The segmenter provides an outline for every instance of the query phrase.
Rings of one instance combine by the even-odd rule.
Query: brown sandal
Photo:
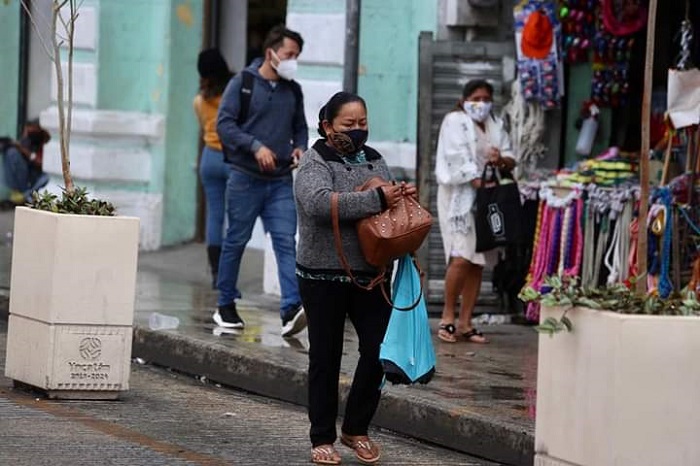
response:
[[[314,464],[325,465],[337,465],[341,464],[341,456],[334,447],[334,446],[330,444],[320,445],[312,448],[311,456],[311,460]]]
[[[356,458],[361,464],[372,465],[379,461],[381,454],[379,446],[366,436],[351,436],[346,434],[342,434],[340,439],[342,444],[354,450]]]
[[[440,323],[438,331],[438,338],[443,341],[449,343],[456,343],[457,340],[455,336],[456,329],[453,323],[445,324],[447,323]]]

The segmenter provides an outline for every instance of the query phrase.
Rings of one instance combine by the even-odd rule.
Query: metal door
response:
[[[420,34],[419,45],[418,146],[417,175],[421,204],[430,206],[430,213],[437,214],[436,194],[437,190],[434,182],[435,153],[439,129],[443,116],[452,109],[461,95],[462,88],[467,81],[476,78],[487,79],[494,87],[494,104],[497,109],[507,101],[509,85],[515,77],[514,46],[513,42],[482,42],[434,41],[431,32],[424,32]],[[427,240],[417,255],[427,275],[427,300],[432,303],[439,303],[443,301],[443,282],[445,263],[441,237],[437,218]],[[485,270],[484,283],[488,283],[488,274]]]

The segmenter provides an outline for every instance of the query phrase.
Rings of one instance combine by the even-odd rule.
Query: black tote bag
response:
[[[474,214],[476,234],[476,252],[485,252],[499,247],[518,243],[523,229],[523,211],[519,189],[514,180],[508,183],[502,183],[499,171],[492,167],[486,166],[482,175],[482,186],[476,190],[476,209]],[[488,169],[495,172],[495,185],[486,187],[487,173]]]

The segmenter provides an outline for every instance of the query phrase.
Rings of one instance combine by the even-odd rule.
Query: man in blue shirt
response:
[[[228,220],[228,229],[222,246],[217,285],[219,290],[218,307],[212,319],[222,328],[244,328],[244,322],[237,313],[235,300],[242,297],[237,285],[241,259],[257,218],[261,218],[265,229],[270,235],[277,262],[281,292],[280,313],[282,321],[282,335],[286,337],[300,332],[306,325],[306,317],[302,306],[295,274],[296,252],[295,239],[297,220],[293,194],[292,171],[308,143],[308,129],[305,119],[301,89],[294,79],[298,57],[303,47],[303,40],[299,34],[280,25],[270,31],[263,45],[264,59],[258,59],[230,81],[222,97],[217,120],[217,129],[224,151],[226,160],[232,167],[226,189]]]

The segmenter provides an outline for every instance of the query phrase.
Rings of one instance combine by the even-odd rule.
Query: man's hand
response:
[[[297,168],[299,164],[300,159],[303,154],[303,150],[300,148],[295,148],[292,152],[291,157],[292,155],[292,168]]]
[[[256,151],[255,156],[257,162],[260,168],[263,172],[273,171],[276,167],[276,157],[275,153],[265,146],[262,146]]]

